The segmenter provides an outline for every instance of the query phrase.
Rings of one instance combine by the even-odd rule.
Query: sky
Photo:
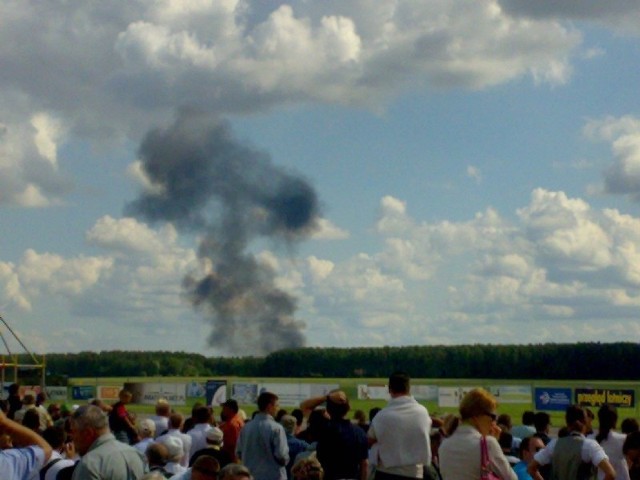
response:
[[[330,347],[640,341],[640,3],[627,1],[509,0],[297,0],[138,0],[114,2],[0,0],[0,315],[30,350],[40,353],[115,350],[165,350],[229,356],[260,355],[285,347]],[[13,351],[20,350],[5,326],[0,331]]]

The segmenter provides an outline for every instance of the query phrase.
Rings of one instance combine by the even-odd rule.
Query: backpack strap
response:
[[[40,470],[39,476],[40,480],[44,480],[46,475],[46,474],[51,467],[62,459],[63,458],[56,458],[51,461]]]

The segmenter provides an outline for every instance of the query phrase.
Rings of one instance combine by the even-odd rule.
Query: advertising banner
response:
[[[68,394],[67,387],[63,386],[49,386],[45,387],[45,391],[49,399],[53,401],[66,401]]]
[[[525,385],[499,385],[495,386],[490,386],[489,390],[497,399],[499,403],[522,404],[531,404],[533,400],[531,386]]]
[[[438,387],[438,407],[458,407],[461,400],[466,393],[475,388],[479,388],[476,386],[459,386],[455,387]]]
[[[575,391],[575,402],[579,405],[583,406],[598,407],[607,404],[618,407],[631,408],[635,406],[635,394],[634,390],[607,389],[577,388]]]
[[[357,389],[357,395],[359,400],[389,400],[388,386],[384,385],[374,385],[358,384]]]
[[[118,386],[97,386],[97,398],[108,401],[119,401],[119,393],[122,387]]]
[[[166,399],[171,405],[186,405],[186,384],[182,383],[139,383],[125,383],[124,388],[132,393],[133,396],[132,403],[155,405],[159,399]]]
[[[95,398],[96,390],[94,386],[90,385],[78,385],[72,387],[72,400],[89,400]]]
[[[255,405],[257,401],[258,391],[258,383],[234,383],[232,386],[232,391],[231,398],[235,399],[239,404],[244,405]]]
[[[572,397],[570,388],[551,388],[537,387],[534,392],[535,400],[535,409],[538,410],[561,411],[565,411],[567,407],[571,404],[571,399]]]
[[[206,389],[205,384],[196,381],[192,381],[187,384],[187,389],[186,393],[187,397],[194,398],[206,398]]]
[[[413,397],[417,400],[423,400],[434,401],[438,400],[438,392],[439,390],[437,386],[427,385],[412,385],[410,391]]]
[[[316,396],[326,395],[332,390],[340,388],[338,384],[313,384],[291,383],[263,383],[258,385],[258,389],[259,393],[266,391],[274,393],[279,396],[279,402],[281,406],[298,406],[305,399]]]
[[[227,397],[227,380],[208,380],[205,385],[206,393],[206,400],[207,404],[214,407],[219,406],[226,401]]]

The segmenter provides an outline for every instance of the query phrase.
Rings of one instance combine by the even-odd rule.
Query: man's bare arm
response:
[[[24,446],[37,446],[43,449],[45,457],[45,464],[49,459],[52,452],[52,448],[45,439],[32,430],[10,419],[0,410],[0,431],[8,434],[13,440],[15,445]]]

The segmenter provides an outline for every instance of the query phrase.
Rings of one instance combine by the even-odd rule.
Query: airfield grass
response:
[[[73,378],[69,380],[69,385],[121,386],[129,382],[152,383],[189,383],[194,381],[203,383],[211,379],[226,380],[228,385],[235,383],[307,383],[337,384],[349,396],[351,407],[350,417],[355,410],[363,410],[366,414],[374,407],[382,408],[386,405],[386,400],[357,400],[357,389],[359,384],[384,386],[387,382],[387,378],[274,378],[209,376],[207,377],[147,377]],[[604,388],[634,390],[636,399],[638,399],[638,382],[597,380],[588,381],[562,380],[507,380],[485,379],[426,379],[414,378],[411,385],[454,386],[468,386],[489,388],[498,385],[528,385],[533,387],[562,388]],[[524,410],[535,410],[535,403],[501,403],[498,408],[498,412],[510,415],[514,425],[519,424]],[[439,416],[449,413],[457,413],[457,407],[439,407],[436,401],[419,401],[429,409],[431,416]],[[144,415],[153,413],[153,405],[132,404],[127,407],[130,411]],[[639,418],[637,402],[634,408],[619,408],[618,413],[620,420],[628,417]],[[174,409],[184,414],[189,414],[194,403],[203,401],[203,398],[188,398],[185,406],[174,406]],[[553,427],[564,426],[564,412],[549,411]],[[257,409],[256,405],[239,405],[249,416]],[[289,412],[294,406],[282,406]],[[598,408],[592,408],[595,413]],[[215,412],[219,415],[219,409]]]

